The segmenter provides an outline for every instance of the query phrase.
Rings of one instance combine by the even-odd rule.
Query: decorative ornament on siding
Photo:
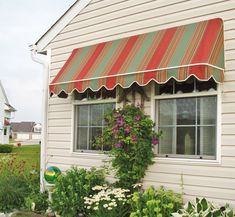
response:
[[[130,88],[124,89],[121,88],[120,91],[120,93],[118,97],[118,103],[119,103],[123,102],[124,106],[129,102],[130,102],[135,105],[136,101],[136,93],[140,94],[141,98],[141,105],[143,108],[145,100],[146,101],[150,101],[150,99],[147,95],[143,87],[139,86],[138,84],[134,83]],[[131,93],[131,94],[132,99],[130,100],[128,99],[128,95]]]

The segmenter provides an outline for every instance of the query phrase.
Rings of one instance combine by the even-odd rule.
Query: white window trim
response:
[[[80,100],[72,100],[72,117],[71,124],[72,128],[71,139],[70,154],[76,156],[84,157],[84,158],[92,156],[98,159],[102,159],[107,157],[104,153],[97,151],[88,150],[78,151],[80,150],[75,151],[75,107],[79,105],[89,105],[100,104],[111,103],[115,103],[116,108],[117,106],[117,97],[114,99],[105,99],[87,100],[82,101]]]
[[[216,134],[217,132],[216,139],[216,159],[211,160],[207,159],[198,159],[182,158],[164,157],[156,156],[154,159],[155,162],[160,163],[175,164],[173,163],[183,164],[188,163],[186,164],[207,165],[221,165],[221,115],[222,117],[221,110],[221,88],[221,84],[217,84],[217,90],[208,92],[197,92],[180,94],[168,95],[155,95],[155,85],[153,82],[151,89],[151,117],[154,122],[158,123],[158,119],[156,110],[157,104],[157,100],[164,99],[182,98],[189,97],[211,96],[217,96],[217,127]]]

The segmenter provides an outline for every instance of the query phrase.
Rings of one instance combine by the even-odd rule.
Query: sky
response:
[[[19,121],[32,121],[41,122],[42,116],[42,86],[43,70],[42,66],[31,59],[29,45],[34,44],[57,20],[76,0],[0,0],[0,67],[0,80],[1,80],[7,95],[10,104],[17,109],[15,116],[12,122]]]

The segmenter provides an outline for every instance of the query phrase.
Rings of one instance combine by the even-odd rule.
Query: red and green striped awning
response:
[[[102,86],[109,90],[113,89],[118,85],[124,88],[130,87],[135,82],[141,86],[147,85],[152,80],[158,83],[166,83],[171,77],[178,81],[183,81],[187,79],[191,76],[195,76],[199,80],[206,81],[212,78],[217,82],[222,82],[224,75],[224,49],[223,26],[222,20],[217,18],[188,25],[180,26],[163,30],[107,42],[102,43],[73,50],[71,55],[50,85],[50,93],[59,95],[63,91],[67,94],[71,93],[75,90],[81,93],[89,88],[93,91],[98,91]]]

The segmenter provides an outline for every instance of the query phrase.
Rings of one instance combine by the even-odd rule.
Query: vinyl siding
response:
[[[158,186],[163,185],[178,192],[182,192],[185,200],[193,199],[196,196],[204,196],[214,201],[223,203],[228,202],[235,207],[235,92],[235,1],[215,0],[171,0],[167,1],[163,0],[94,0],[59,33],[48,46],[51,50],[51,64],[50,79],[53,79],[63,65],[73,49],[102,42],[158,30],[171,27],[200,21],[213,18],[220,17],[224,20],[225,54],[225,80],[222,86],[221,101],[221,119],[221,162],[215,163],[200,161],[160,159],[156,159],[156,163],[148,170],[144,183],[146,187],[152,185]],[[64,99],[60,99],[56,96],[49,99],[48,110],[48,128],[47,159],[48,165],[57,165],[64,171],[72,165],[88,168],[92,166],[101,166],[105,155],[89,154],[84,153],[78,154],[71,153],[72,141],[72,98]],[[146,113],[150,114],[151,110],[151,103],[146,101],[145,108]],[[147,91],[149,95],[151,91]]]

